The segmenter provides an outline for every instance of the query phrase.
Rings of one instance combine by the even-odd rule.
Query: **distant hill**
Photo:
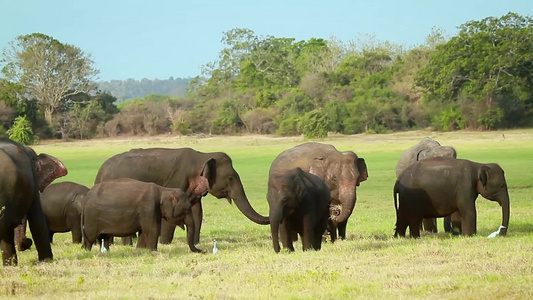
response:
[[[176,78],[170,77],[169,79],[163,80],[156,79],[152,80],[146,78],[139,80],[132,79],[120,80],[102,81],[97,83],[100,90],[110,92],[113,96],[117,97],[117,102],[119,103],[136,98],[142,98],[148,95],[153,94],[166,95],[174,97],[180,97],[185,96],[188,83],[193,79],[191,78]]]

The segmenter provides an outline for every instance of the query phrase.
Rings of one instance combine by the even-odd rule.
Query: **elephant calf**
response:
[[[331,197],[329,188],[321,178],[312,174],[305,172],[300,168],[294,168],[281,175],[270,174],[268,185],[267,199],[270,207],[270,222],[274,251],[279,253],[280,249],[278,238],[278,232],[284,248],[294,252],[293,241],[293,237],[299,234],[301,238],[304,251],[312,249],[317,250],[321,250],[322,236],[327,226],[329,215],[329,206]]]
[[[166,188],[152,183],[148,183],[126,178],[122,178],[98,183],[86,194],[82,217],[82,229],[84,240],[84,248],[90,250],[96,240],[104,240],[105,248],[109,250],[109,238],[113,236],[124,237],[140,232],[137,247],[149,248],[156,251],[161,228],[162,219],[183,228],[184,223],[187,227],[187,242],[192,252],[202,252],[194,246],[194,238],[195,228],[191,210],[191,205],[185,192],[180,189]]]
[[[82,243],[81,220],[81,216],[84,195],[89,191],[89,187],[72,182],[62,182],[49,185],[42,193],[40,197],[41,201],[41,205],[50,234],[50,241],[53,242],[53,237],[54,233],[72,232],[72,239],[73,243]]]
[[[480,193],[485,198],[499,203],[502,208],[502,229],[499,235],[506,235],[509,221],[510,206],[507,186],[503,171],[498,164],[482,164],[462,159],[432,158],[413,163],[401,174],[394,186],[394,196],[397,218],[395,236],[405,236],[406,230],[409,226],[411,237],[420,237],[420,225],[423,218],[432,218],[445,216],[458,212],[461,218],[461,234],[466,235],[474,235],[476,231],[476,212],[475,201]],[[399,194],[399,208],[398,203],[397,194]]]

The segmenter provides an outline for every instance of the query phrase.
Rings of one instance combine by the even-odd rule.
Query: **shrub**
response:
[[[14,121],[14,123],[12,127],[5,132],[8,134],[9,138],[24,145],[31,145],[34,141],[34,136],[30,121],[24,116],[18,116]]]

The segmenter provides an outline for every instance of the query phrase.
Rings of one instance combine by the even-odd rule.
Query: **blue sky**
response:
[[[332,35],[345,42],[354,41],[365,35],[374,35],[377,40],[394,42],[408,47],[422,44],[433,27],[441,28],[450,36],[456,35],[458,26],[472,20],[480,20],[488,16],[500,17],[510,11],[533,17],[533,5],[531,0],[446,0],[381,0],[300,1],[286,0],[254,1],[176,0],[155,1],[121,0],[94,0],[88,1],[66,0],[0,0],[0,49],[6,48],[17,36],[37,32],[49,35],[64,43],[73,45],[92,55],[95,65],[100,71],[99,80],[156,78],[161,79],[200,76],[200,66],[216,60],[219,52],[225,46],[220,42],[224,32],[236,28],[247,28],[253,30],[256,35],[294,38],[298,40],[307,40],[312,37],[329,39]]]

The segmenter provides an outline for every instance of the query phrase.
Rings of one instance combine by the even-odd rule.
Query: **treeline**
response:
[[[99,81],[97,84],[99,90],[106,91],[110,93],[117,98],[117,104],[129,100],[136,98],[142,98],[148,95],[153,94],[166,95],[172,97],[182,97],[186,95],[186,89],[190,80],[191,79],[175,78],[171,77],[165,80],[155,79],[152,80],[144,78],[140,80],[131,79],[121,80]]]
[[[370,39],[345,43],[333,39],[312,38],[306,41],[268,36],[257,36],[252,30],[239,28],[224,33],[222,40],[225,46],[217,60],[204,66],[205,73],[188,82],[186,96],[172,97],[155,94],[123,102],[116,108],[117,98],[106,92],[98,94],[72,87],[58,99],[30,91],[38,91],[25,76],[6,76],[26,66],[19,61],[18,68],[2,69],[8,80],[0,81],[0,99],[4,100],[4,108],[0,107],[0,120],[6,129],[15,116],[29,117],[33,128],[53,136],[88,138],[95,136],[140,135],[173,132],[179,134],[203,133],[218,134],[252,133],[322,137],[331,132],[350,134],[369,132],[381,133],[430,127],[436,130],[490,129],[533,126],[533,19],[511,13],[499,18],[491,17],[462,24],[456,36],[449,38],[435,28],[428,37],[425,44],[407,49],[387,42],[377,42]],[[18,47],[24,51],[27,40],[20,39]],[[40,41],[43,37],[35,34],[28,37]],[[14,113],[3,113],[10,108]],[[57,68],[66,66],[64,61]]]
[[[428,36],[426,44],[408,49],[386,42],[362,41],[345,44],[333,39],[328,40],[313,38],[307,41],[297,41],[291,38],[263,37],[257,36],[250,29],[235,29],[225,32],[222,40],[226,45],[216,62],[206,65],[205,80],[199,77],[192,81],[187,96],[178,100],[169,99],[156,105],[153,101],[145,102],[142,109],[158,115],[161,121],[166,113],[167,126],[162,126],[160,132],[203,133],[222,134],[249,133],[291,135],[303,134],[309,137],[320,137],[332,132],[351,134],[366,132],[381,133],[430,127],[436,130],[485,129],[533,126],[533,23],[531,18],[510,13],[500,18],[491,17],[461,25],[457,36],[446,38],[441,31],[435,30]],[[135,111],[140,112],[140,101],[125,107],[129,119]],[[113,119],[116,128],[123,128],[121,117]]]

